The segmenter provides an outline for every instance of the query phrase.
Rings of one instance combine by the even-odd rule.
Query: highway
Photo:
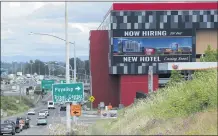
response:
[[[8,91],[3,91],[3,96],[19,96],[20,95],[20,91],[18,90],[6,90]],[[21,92],[22,97],[23,96],[26,95],[25,90],[26,89],[22,89]]]
[[[48,116],[47,121],[48,121],[48,125],[42,126],[37,126],[36,122],[37,120],[38,114],[37,114],[40,110],[45,109],[47,109],[47,103],[45,104],[44,105],[42,101],[45,101],[51,100],[51,93],[50,93],[40,102],[39,102],[37,106],[34,108],[36,112],[36,115],[28,115],[31,119],[30,124],[30,128],[22,131],[23,132],[17,133],[15,134],[18,135],[49,135],[51,131],[52,130],[48,128],[50,127],[54,128],[55,124],[61,124],[65,129],[66,123],[66,112],[60,112],[60,107],[56,105],[56,109],[49,109],[50,116]],[[98,120],[102,118],[101,117],[97,115],[88,115],[93,113],[86,111],[86,112],[84,111],[82,115],[77,119],[78,124],[89,125],[94,123]],[[19,115],[5,118],[0,120],[2,122],[7,119],[10,119],[15,121],[18,116],[27,116],[26,113],[24,113]],[[64,131],[63,129],[62,131]],[[63,132],[62,133],[63,135]]]
[[[36,86],[36,81],[33,79],[24,79],[26,80],[19,81],[19,82],[20,85],[17,84],[19,83],[8,84],[9,85],[1,84],[1,91],[3,92],[3,96],[19,96],[20,94],[21,93],[21,95],[26,95],[26,88],[30,87],[31,86]],[[20,91],[18,86],[19,86],[21,87],[21,92]],[[16,88],[12,89],[12,86]]]
[[[37,126],[36,124],[36,120],[38,116],[38,112],[43,109],[47,109],[47,102],[45,105],[41,102],[39,102],[35,108],[34,108],[36,112],[36,115],[28,115],[31,119],[30,124],[30,128],[22,131],[23,132],[17,133],[15,134],[17,135],[48,135],[49,133],[47,126]],[[8,117],[1,119],[1,122],[4,122],[4,120],[11,119],[9,120],[14,120],[15,121],[17,117],[27,116],[26,114],[27,112],[22,114],[9,117]],[[55,110],[49,110],[50,114],[47,119],[48,119],[48,124],[51,123],[52,123],[52,117],[54,117],[55,113],[57,110],[57,109]],[[51,99],[51,94],[49,94],[41,101],[47,101]]]

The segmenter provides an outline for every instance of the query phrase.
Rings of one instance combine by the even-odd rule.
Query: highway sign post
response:
[[[80,102],[84,100],[84,87],[83,83],[74,83],[70,84],[53,84],[52,91],[53,102],[55,103],[68,102]]]
[[[42,80],[41,83],[41,88],[45,90],[50,90],[51,92],[52,89],[52,85],[56,82],[53,80]]]

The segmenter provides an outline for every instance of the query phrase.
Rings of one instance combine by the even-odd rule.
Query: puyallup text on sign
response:
[[[69,92],[78,91],[76,89],[67,87],[65,88],[55,88],[54,91],[57,92]]]

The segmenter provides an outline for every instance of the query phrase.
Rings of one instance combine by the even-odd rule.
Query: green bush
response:
[[[210,45],[209,44],[205,52],[205,57],[201,57],[200,60],[202,62],[217,62],[218,60],[218,50],[216,50],[212,49]]]
[[[156,92],[152,94],[146,99],[138,101],[137,104],[135,104],[118,111],[118,118],[114,120],[103,120],[98,122],[94,125],[88,130],[87,134],[99,134],[100,131],[102,135],[111,134],[124,134],[122,135],[129,134],[147,134],[150,129],[146,129],[146,125],[150,127],[153,125],[149,125],[149,122],[159,121],[163,122],[168,119],[186,117],[193,114],[210,109],[217,109],[217,70],[208,70],[206,71],[198,71],[194,73],[193,80],[183,81],[179,84],[175,84],[172,86],[168,86],[164,88],[160,89]]]
[[[189,115],[189,114],[198,112],[210,107],[214,107],[217,103],[217,74],[216,70],[207,70],[209,71],[201,72],[195,72],[194,80],[190,81],[184,81],[180,84],[175,85],[171,87],[162,89],[158,92],[156,92],[165,97],[161,102],[158,97],[153,100],[158,102],[155,107],[157,108],[152,111],[153,112],[159,117],[165,117],[170,118],[178,116]],[[163,92],[164,89],[164,94]]]
[[[181,71],[177,70],[172,70],[171,73],[170,80],[167,84],[167,86],[171,86],[175,84],[180,83],[182,81],[184,81],[184,77],[181,73]]]
[[[20,97],[18,96],[1,96],[1,110],[2,108],[4,112],[5,110],[9,116],[14,114],[24,112],[28,110],[29,108],[34,106],[34,105],[32,101],[33,100],[31,100],[26,97],[22,97],[22,98],[20,102]],[[19,101],[19,103],[15,103],[17,102],[18,99]]]

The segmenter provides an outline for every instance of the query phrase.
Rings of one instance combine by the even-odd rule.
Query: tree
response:
[[[49,75],[49,68],[50,70],[50,75],[64,75],[65,73],[65,68],[63,68],[67,65],[63,62],[59,62],[56,65],[57,61],[43,62],[41,60],[37,59],[35,60],[31,60],[27,62],[13,62],[13,66],[12,67],[12,63],[7,63],[1,62],[2,66],[3,64],[5,68],[8,69],[8,73],[11,74],[9,73],[23,72],[23,74],[31,74],[31,70],[32,70],[32,74],[36,73],[42,75]],[[77,75],[79,77],[84,78],[84,77],[85,72],[88,76],[89,72],[89,60],[84,61],[79,58],[77,58],[77,73],[82,73]],[[70,64],[74,69],[74,60],[72,57],[70,60]],[[61,67],[57,65],[59,65],[61,65],[64,67]],[[46,63],[48,63],[47,64],[49,65],[46,65]],[[72,72],[69,73],[72,74]]]
[[[210,45],[208,45],[207,49],[205,51],[205,57],[201,57],[200,60],[202,62],[217,62],[218,60],[218,50],[216,50],[212,49]]]
[[[168,83],[166,84],[170,85],[181,82],[182,81],[184,81],[184,77],[181,73],[181,71],[177,70],[172,70],[171,73],[170,79]]]
[[[210,45],[208,45],[208,46],[204,53],[205,53],[205,54],[204,58],[203,56],[201,56],[200,61],[203,62],[218,62],[218,50],[212,49]],[[199,71],[195,71],[194,74],[194,78],[199,78],[203,76],[203,74],[204,76],[206,72],[210,72],[210,70],[197,70]]]

